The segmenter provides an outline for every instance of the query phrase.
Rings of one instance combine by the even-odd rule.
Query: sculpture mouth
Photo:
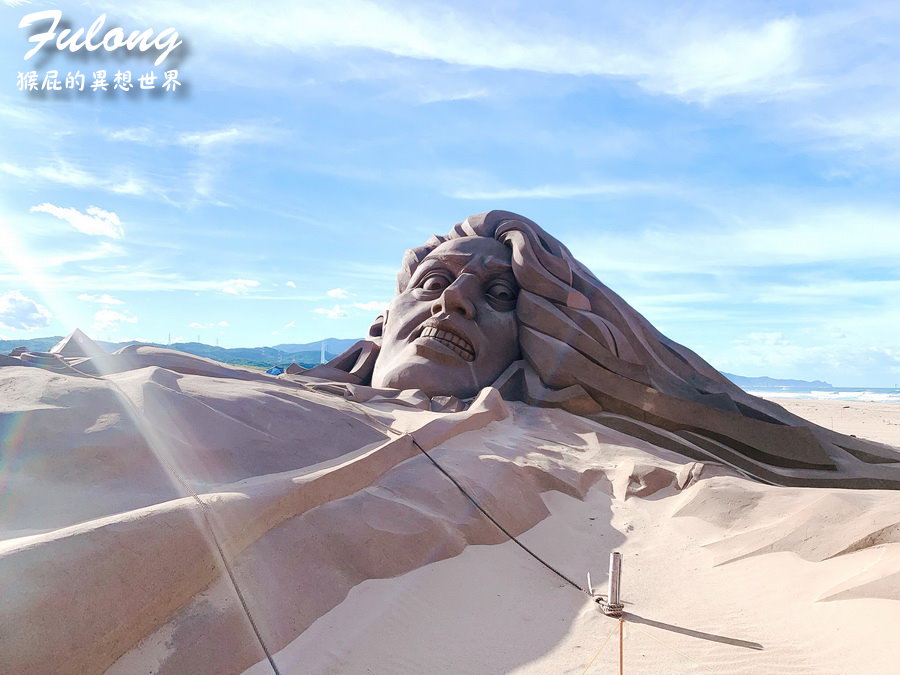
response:
[[[435,340],[455,353],[468,362],[474,361],[476,354],[475,348],[467,338],[452,330],[449,326],[428,320],[421,328],[415,338],[430,338]]]

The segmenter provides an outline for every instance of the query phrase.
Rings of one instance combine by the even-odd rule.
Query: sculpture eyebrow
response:
[[[463,267],[467,261],[471,259],[473,254],[461,253],[441,253],[443,254],[430,255],[422,262],[424,263],[433,260],[454,264]],[[512,271],[512,266],[508,263],[500,261],[495,258],[489,258],[485,263],[488,273],[494,275],[498,275]]]

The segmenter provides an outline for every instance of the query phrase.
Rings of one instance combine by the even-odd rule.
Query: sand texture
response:
[[[618,657],[617,622],[602,615],[594,602],[514,544],[470,502],[424,452],[456,479],[510,533],[580,586],[590,571],[597,591],[604,592],[608,553],[623,552],[625,668],[629,673],[802,673],[895,672],[899,656],[893,637],[900,622],[900,510],[897,491],[775,487],[747,479],[729,467],[691,459],[569,412],[503,401],[495,389],[485,388],[467,410],[432,411],[433,404],[412,392],[389,396],[361,387],[323,386],[299,377],[274,378],[153,349],[140,366],[99,377],[81,377],[12,365],[0,367],[4,489],[0,514],[0,585],[4,590],[0,627],[0,672],[271,673],[263,644],[283,673],[568,673],[613,672]],[[880,427],[871,416],[848,422],[865,404],[851,403],[843,431],[896,445],[900,409],[882,404]]]
[[[778,398],[769,400],[780,405],[792,413],[833,431],[890,445],[900,448],[900,403],[892,402],[824,400]]]

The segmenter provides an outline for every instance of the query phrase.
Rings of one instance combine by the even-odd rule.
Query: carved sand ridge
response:
[[[390,393],[354,385],[329,385],[299,376],[274,378],[157,348],[137,347],[101,359],[66,362],[87,375],[20,365],[0,368],[5,491],[0,516],[0,582],[5,590],[0,625],[0,671],[33,671],[271,672],[219,553],[220,547],[258,631],[282,672],[580,672],[610,628],[594,604],[507,540],[415,446],[420,445],[512,533],[570,578],[602,580],[609,550],[622,550],[630,657],[646,672],[759,672],[789,662],[808,672],[849,672],[863,643],[872,672],[887,672],[894,660],[875,637],[900,619],[896,491],[829,488],[781,488],[750,481],[728,466],[680,454],[653,442],[671,433],[643,422],[646,435],[639,438],[610,417],[593,419],[504,399],[487,387],[466,410],[449,400],[435,413],[435,403],[411,391]],[[690,658],[683,664],[669,647]]]

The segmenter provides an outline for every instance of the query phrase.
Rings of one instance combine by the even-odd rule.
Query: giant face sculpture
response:
[[[492,238],[472,236],[448,241],[435,248],[419,265],[405,288],[395,297],[388,310],[383,330],[381,349],[372,376],[372,384],[377,387],[420,389],[430,395],[454,395],[462,398],[475,395],[480,389],[494,381],[507,366],[519,356],[516,314],[518,286],[511,267],[511,251],[507,246]]]
[[[383,320],[376,320],[368,340],[361,341],[327,364],[308,371],[305,376],[384,388],[420,389],[429,395],[475,396],[482,387],[494,386],[504,398],[541,406],[560,407],[703,462],[716,458],[760,480],[786,485],[830,485],[867,488],[900,486],[900,463],[895,449],[860,439],[843,436],[796,417],[779,406],[742,391],[691,350],[665,337],[575,258],[567,248],[531,220],[506,211],[490,211],[456,224],[446,236],[436,236],[405,254],[398,276],[398,292]]]

